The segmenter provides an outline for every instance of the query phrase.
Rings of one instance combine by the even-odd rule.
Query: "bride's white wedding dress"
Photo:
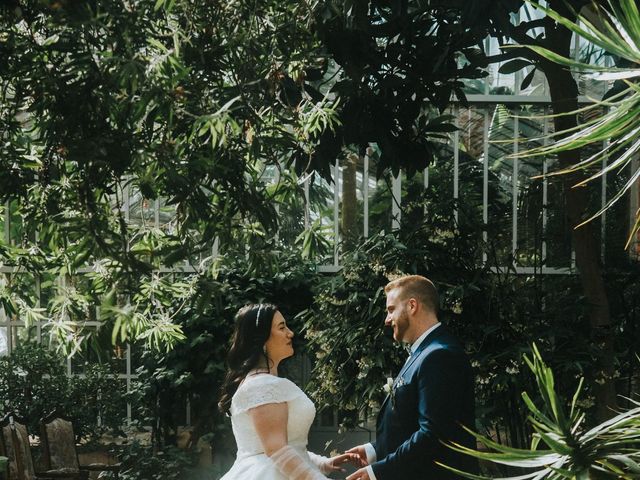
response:
[[[248,411],[253,408],[266,404],[287,402],[288,406],[288,420],[287,425],[288,443],[309,465],[322,478],[326,478],[321,475],[320,470],[326,458],[307,451],[308,433],[317,412],[313,403],[299,387],[289,380],[268,374],[258,374],[249,377],[241,384],[232,399],[230,410],[232,426],[238,449],[236,460],[230,470],[220,480],[290,480],[276,468],[274,463],[265,453]]]

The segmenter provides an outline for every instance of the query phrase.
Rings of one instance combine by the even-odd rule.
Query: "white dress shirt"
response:
[[[369,464],[366,468],[368,474],[371,480],[377,480],[372,468],[371,464],[377,461],[377,456],[374,448],[371,443],[366,443],[364,447],[367,459],[367,461]],[[439,321],[428,329],[421,335],[418,338],[412,345],[410,350],[410,354],[409,358],[413,355],[424,340],[428,335],[442,324]]]

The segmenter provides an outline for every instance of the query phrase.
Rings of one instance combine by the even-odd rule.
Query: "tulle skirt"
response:
[[[230,470],[220,480],[288,480],[276,468],[274,463],[264,454],[258,454],[239,458],[238,457]]]

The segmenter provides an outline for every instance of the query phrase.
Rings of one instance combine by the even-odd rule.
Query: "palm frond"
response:
[[[562,175],[589,168],[615,155],[619,156],[595,173],[580,181],[576,186],[582,186],[597,179],[610,172],[625,168],[640,151],[640,86],[632,81],[640,77],[640,68],[623,68],[589,64],[564,57],[546,48],[534,45],[524,46],[546,59],[578,71],[589,72],[591,77],[600,80],[623,80],[628,87],[606,101],[598,100],[591,106],[564,113],[560,115],[576,115],[602,108],[606,113],[572,128],[556,132],[538,140],[550,140],[550,144],[515,153],[511,157],[520,158],[549,155],[582,148],[596,143],[610,142],[588,158],[566,168],[548,173],[544,176]],[[584,15],[578,15],[578,22],[573,22],[551,9],[528,0],[534,6],[561,25],[594,45],[635,65],[640,64],[640,19],[638,7],[634,0],[609,0],[609,12],[594,4],[601,22],[596,26]],[[575,228],[579,228],[601,215],[625,195],[640,176],[640,168],[630,175],[630,179],[604,206]],[[625,248],[629,247],[634,236],[640,229],[640,211],[638,211]]]

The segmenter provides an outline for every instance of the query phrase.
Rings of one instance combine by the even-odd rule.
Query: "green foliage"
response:
[[[640,307],[634,299],[634,276],[621,275],[608,277],[612,291],[618,291],[625,298],[614,301],[612,314],[617,327],[614,377],[609,377],[597,367],[599,356],[598,339],[591,336],[588,326],[587,307],[581,298],[580,285],[575,277],[531,275],[515,275],[507,271],[491,273],[490,266],[468,261],[467,255],[473,258],[473,249],[445,230],[428,229],[429,233],[407,237],[388,235],[372,238],[348,255],[343,268],[338,274],[321,282],[311,308],[303,314],[310,351],[315,357],[309,390],[320,407],[338,409],[342,425],[350,427],[375,413],[384,396],[383,386],[386,378],[396,373],[406,357],[406,352],[384,333],[384,285],[398,273],[419,273],[434,279],[442,295],[441,319],[454,330],[465,345],[470,356],[476,379],[477,428],[487,434],[491,433],[510,445],[521,446],[528,445],[531,427],[526,420],[528,413],[520,399],[520,391],[535,385],[521,356],[534,340],[548,352],[558,379],[557,386],[563,398],[571,397],[571,385],[580,376],[587,378],[578,404],[590,422],[595,414],[594,387],[605,381],[619,381],[619,391],[632,392],[630,382],[635,370],[630,364],[640,339],[636,326]]]
[[[25,343],[18,346],[10,356],[0,357],[0,403],[3,411],[13,410],[27,419],[30,432],[39,433],[39,420],[56,409],[73,420],[75,433],[79,437],[95,437],[104,432],[120,429],[124,383],[116,379],[112,370],[105,365],[92,365],[87,367],[83,376],[67,377],[64,358],[43,346],[30,343]]]
[[[143,425],[153,425],[154,439],[160,446],[174,444],[177,427],[185,423],[184,414],[188,398],[194,430],[194,445],[200,436],[215,433],[217,450],[223,445],[231,445],[228,420],[217,411],[218,394],[226,368],[225,361],[233,328],[235,314],[239,308],[249,303],[262,302],[274,302],[291,322],[294,332],[299,333],[301,328],[292,317],[312,301],[311,289],[317,277],[311,264],[301,261],[298,252],[288,250],[281,244],[273,243],[265,247],[260,264],[250,265],[242,255],[228,255],[212,268],[204,272],[193,281],[194,294],[173,321],[184,330],[186,340],[180,343],[170,352],[160,354],[149,349],[143,353],[131,396],[134,404],[134,417]],[[301,336],[296,337],[296,352],[301,355]]]
[[[131,480],[182,480],[186,475],[192,480],[211,478],[207,476],[198,476],[194,469],[195,458],[192,452],[181,450],[175,447],[167,447],[155,453],[151,447],[142,445],[138,442],[134,442],[118,452],[118,458],[122,465],[117,477],[112,473],[105,474],[100,478]]]
[[[344,255],[342,268],[336,275],[322,279],[310,308],[300,315],[305,322],[305,334],[316,359],[310,390],[321,407],[334,406],[341,410],[341,422],[350,427],[372,413],[384,398],[383,383],[404,360],[405,353],[383,332],[384,306],[384,285],[397,274],[423,273],[440,285],[444,313],[455,330],[465,329],[461,314],[469,308],[481,316],[480,310],[465,303],[488,288],[486,267],[482,263],[482,243],[478,237],[481,197],[475,196],[483,190],[474,171],[479,166],[471,161],[465,164],[465,191],[468,195],[468,203],[461,205],[445,193],[450,188],[443,170],[434,169],[431,177],[434,187],[425,191],[420,182],[407,183],[407,197],[413,200],[406,203],[399,232],[391,234],[381,233],[363,241],[352,251]],[[384,198],[372,205],[373,225],[376,225],[376,205],[384,205]],[[497,239],[501,231],[491,229]]]
[[[323,163],[314,165],[318,169],[329,166],[343,147],[354,145],[363,152],[370,144],[376,144],[382,149],[377,169],[378,178],[391,169],[395,174],[403,167],[410,175],[425,168],[436,159],[440,141],[448,139],[446,133],[455,129],[447,115],[440,116],[454,95],[462,102],[466,101],[462,80],[486,77],[487,55],[478,47],[493,29],[490,23],[491,17],[516,11],[522,2],[512,0],[461,2],[393,2],[371,0],[355,2],[333,1],[319,2],[316,8],[316,26],[319,38],[336,64],[336,76],[325,88],[342,98],[339,113],[342,124],[333,131],[325,130],[316,160]]]
[[[234,243],[243,225],[257,225],[262,232],[272,235],[278,222],[276,203],[262,180],[266,168],[285,169],[294,164],[304,171],[321,134],[341,123],[335,114],[339,100],[321,95],[305,80],[306,72],[319,68],[325,60],[311,30],[312,6],[304,2],[263,1],[258,8],[246,2],[215,4],[207,2],[138,0],[123,3],[104,0],[89,2],[27,0],[10,7],[3,4],[0,19],[0,138],[0,204],[9,206],[10,236],[0,242],[2,264],[42,276],[76,275],[80,271],[90,271],[88,286],[51,284],[55,298],[41,310],[21,291],[9,287],[2,302],[22,314],[42,315],[65,354],[75,353],[88,335],[76,326],[95,316],[92,306],[104,306],[100,319],[113,325],[118,341],[143,340],[151,347],[171,348],[185,337],[173,322],[190,286],[165,286],[153,271],[188,264],[219,241],[222,246]]]
[[[289,317],[313,304],[300,317],[317,358],[314,391],[321,405],[338,406],[347,425],[370,412],[382,398],[382,383],[403,355],[382,331],[383,286],[394,273],[423,273],[434,279],[442,289],[443,316],[465,341],[477,369],[480,423],[487,428],[506,424],[510,441],[521,444],[528,432],[516,392],[532,380],[523,373],[521,355],[532,338],[554,355],[561,388],[577,375],[609,382],[593,369],[599,338],[591,338],[575,278],[544,279],[491,270],[515,261],[507,248],[511,209],[502,181],[489,179],[490,225],[482,224],[482,164],[475,159],[461,158],[460,201],[452,199],[452,176],[440,144],[452,130],[451,117],[438,116],[454,94],[464,101],[461,78],[481,78],[490,59],[476,47],[490,32],[528,35],[530,23],[512,28],[508,15],[521,7],[521,0],[425,2],[196,2],[188,0],[135,0],[123,3],[100,0],[90,2],[28,0],[3,11],[0,20],[0,213],[7,213],[9,237],[0,241],[0,259],[14,271],[1,279],[0,304],[11,320],[46,321],[45,331],[66,354],[78,353],[88,339],[98,347],[129,342],[170,353],[144,352],[134,393],[137,420],[155,426],[157,443],[170,445],[187,399],[191,405],[198,435],[225,430],[227,424],[213,413],[234,311],[244,303],[265,300],[278,302]],[[427,194],[419,182],[403,182],[403,224],[400,234],[373,236],[346,256],[343,269],[336,277],[320,278],[290,247],[296,241],[307,259],[322,257],[329,249],[327,227],[312,217],[305,232],[301,205],[303,173],[313,169],[325,175],[345,145],[364,148],[376,142],[378,175],[403,167],[411,174],[430,164],[435,168]],[[623,298],[617,305],[619,343],[616,357],[634,353],[635,281],[627,276],[610,281]],[[389,192],[378,193],[371,207],[371,231],[389,230]],[[312,176],[309,197],[315,211],[326,207],[327,189]],[[99,320],[112,328],[113,336],[84,327],[85,320]],[[504,107],[496,111],[492,133],[506,120]],[[41,282],[43,299],[33,292],[35,283]],[[584,407],[592,400],[587,381]],[[221,257],[210,256],[218,240]],[[322,279],[313,302],[311,290]],[[479,241],[485,229],[489,243]]]
[[[330,243],[327,239],[330,235],[331,226],[323,225],[320,218],[312,223],[309,228],[304,230],[296,239],[296,244],[299,244],[301,248],[301,254],[303,258],[312,258],[324,256],[329,253]]]
[[[591,428],[585,426],[585,415],[578,405],[584,378],[581,378],[567,411],[564,400],[558,395],[552,370],[545,364],[539,351],[534,343],[531,359],[525,355],[525,360],[535,377],[540,401],[536,404],[525,391],[521,394],[529,413],[529,421],[534,431],[530,449],[520,449],[504,446],[484,436],[473,433],[477,440],[493,452],[480,452],[457,445],[451,445],[453,449],[487,461],[527,470],[527,474],[516,478],[557,479],[582,479],[603,478],[636,479],[640,473],[640,403],[633,401],[634,408],[619,414],[607,421]],[[466,478],[477,479],[497,478],[472,475],[452,469]]]
[[[640,89],[636,80],[640,75],[637,65],[640,61],[640,31],[638,24],[639,13],[637,4],[634,0],[608,1],[607,9],[594,3],[594,13],[598,20],[594,22],[589,16],[582,14],[573,22],[552,9],[530,2],[559,24],[612,55],[621,66],[612,67],[585,63],[568,58],[550,48],[533,44],[526,47],[548,60],[566,66],[574,70],[591,73],[591,77],[600,80],[616,80],[615,86],[603,99],[581,109],[562,114],[571,117],[582,113],[588,120],[573,128],[556,132],[548,137],[553,140],[552,144],[519,153],[517,157],[548,155],[592,145],[597,147],[596,152],[577,163],[561,170],[555,171],[551,175],[567,174],[580,170],[589,172],[575,187],[579,187],[612,172],[619,172],[629,165],[640,149],[640,141],[637,134],[640,127]],[[599,216],[624,196],[640,177],[640,169],[635,169],[620,189],[597,212],[575,227],[581,226]],[[636,212],[636,219],[625,248],[629,246],[635,234],[640,228],[640,212]],[[601,147],[606,140],[606,147]]]
[[[490,224],[486,226],[488,243],[482,244],[482,175],[478,171],[483,165],[461,154],[459,194],[464,203],[451,198],[452,178],[444,161],[429,169],[429,187],[425,192],[421,178],[403,182],[403,208],[401,230],[392,234],[379,234],[361,242],[343,257],[343,267],[337,274],[321,279],[311,307],[301,314],[310,351],[315,359],[309,390],[320,407],[337,409],[344,426],[352,426],[376,411],[385,394],[382,388],[387,376],[394,375],[406,355],[384,332],[384,285],[397,274],[420,273],[434,280],[441,291],[441,317],[466,345],[476,375],[477,427],[515,446],[523,446],[528,442],[530,427],[526,421],[527,413],[520,400],[520,389],[534,383],[521,357],[533,340],[550,353],[563,397],[570,396],[569,387],[577,377],[584,376],[587,380],[579,404],[589,420],[594,413],[594,387],[600,383],[625,378],[620,390],[630,392],[630,377],[635,373],[629,362],[640,339],[636,325],[640,306],[634,298],[635,273],[612,272],[607,281],[612,293],[612,318],[617,331],[613,377],[598,369],[600,339],[590,332],[587,311],[578,278],[570,275],[518,275],[504,266],[511,264],[511,202],[498,178],[489,178]],[[379,230],[390,224],[388,192],[379,190],[370,205],[372,231]],[[533,194],[529,191],[523,191],[520,199]]]
[[[351,426],[375,409],[384,396],[382,386],[393,365],[398,365],[402,355],[391,339],[384,335],[381,326],[383,315],[383,290],[388,265],[404,259],[406,247],[391,236],[372,238],[348,255],[340,272],[332,278],[325,279],[315,297],[312,307],[300,314],[305,321],[305,334],[316,357],[315,367],[311,376],[310,392],[320,407],[338,407],[342,413],[341,423]]]

